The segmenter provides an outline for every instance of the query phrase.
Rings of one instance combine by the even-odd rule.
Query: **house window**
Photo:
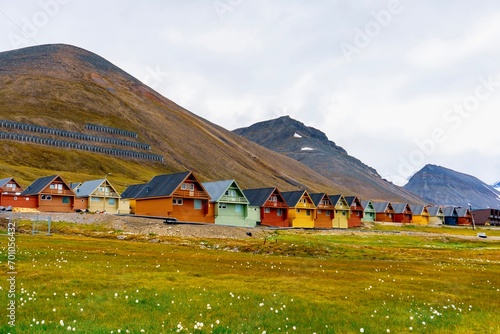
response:
[[[237,196],[237,194],[236,190],[232,189],[230,190],[226,190],[225,194],[226,196],[235,197]]]
[[[322,210],[317,210],[318,215],[319,214],[322,214]]]
[[[355,214],[359,217],[360,216],[360,212],[359,211]]]
[[[270,213],[271,209],[270,211],[270,208],[266,207],[265,209],[264,207],[264,213]]]
[[[235,207],[235,212],[238,213],[242,213],[243,211],[243,206],[240,204],[236,204]]]
[[[306,210],[306,215],[308,216],[312,215],[311,214],[310,210]]]
[[[17,201],[17,195],[16,197],[15,195],[13,199],[16,201]]]
[[[346,212],[344,211],[342,211],[342,215],[345,216],[346,216]]]
[[[108,200],[108,204],[111,205],[115,205],[115,199],[113,198],[109,198]]]
[[[70,202],[70,198],[66,196],[62,197],[62,203],[65,204],[69,204]]]
[[[173,198],[173,205],[183,205],[183,199],[181,198]]]
[[[277,196],[271,196],[270,199],[271,202],[277,202]]]
[[[219,208],[222,209],[226,209],[226,204],[224,203],[219,203]]]
[[[101,200],[101,198],[97,197],[91,197],[91,202],[100,202]]]
[[[326,211],[326,216],[330,216],[331,215],[331,211],[329,210]]]
[[[5,185],[7,186],[5,187],[10,188],[15,188],[15,184],[9,183]]]
[[[202,208],[202,201],[198,199],[195,199],[194,202],[194,209],[199,210],[203,209]]]
[[[300,209],[296,209],[296,212],[299,213],[302,211]]]
[[[277,216],[282,216],[282,209],[277,209]]]
[[[41,195],[41,200],[46,200],[50,201],[52,198],[52,196],[50,195]]]

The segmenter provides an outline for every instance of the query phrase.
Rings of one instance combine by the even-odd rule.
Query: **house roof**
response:
[[[469,209],[467,208],[463,208],[463,207],[461,208],[456,208],[456,210],[459,218],[460,217],[467,217],[468,213],[469,213]]]
[[[457,215],[457,211],[456,211],[455,207],[445,207],[444,206],[443,211],[444,216],[453,216]]]
[[[165,197],[170,197],[173,193],[184,181],[191,173],[190,171],[186,172],[182,172],[173,174],[169,174],[159,175],[152,178],[138,193],[135,198],[142,198]]]
[[[354,204],[354,203],[357,198],[359,202],[359,199],[356,197],[358,196],[344,196],[345,199],[348,205],[351,206]]]
[[[310,194],[310,196],[313,202],[316,206],[320,206],[319,205],[325,196],[331,201],[327,194],[325,193],[313,193],[315,194]]]
[[[0,188],[4,186],[10,181],[14,178],[10,177],[7,177],[9,178],[0,179]]]
[[[409,210],[411,214],[411,210],[407,203],[392,203],[392,207],[395,213],[402,214],[406,212],[408,210]]]
[[[373,205],[376,212],[385,212],[390,204],[390,202],[372,202]]]
[[[361,204],[364,210],[367,210],[367,208],[370,204],[373,209],[373,211],[375,211],[374,206],[372,202],[368,200],[363,200],[365,201],[361,201]]]
[[[425,206],[423,205],[410,205],[410,208],[413,214],[416,215],[423,215],[425,210]]]
[[[281,193],[285,201],[289,207],[295,207],[306,192],[303,190],[296,190],[298,191],[293,191],[285,192]]]
[[[429,213],[430,216],[437,216],[439,213],[441,208],[441,214],[443,214],[443,211],[440,206],[428,206],[427,209]]]
[[[203,186],[208,193],[210,197],[212,202],[218,202],[228,189],[230,187],[234,185],[236,187],[241,190],[241,189],[233,178],[232,180],[227,180],[210,182],[206,182],[202,183]],[[246,198],[242,191],[242,197]]]
[[[266,202],[269,198],[275,191],[279,193],[276,188],[272,187],[271,188],[267,188],[247,189],[242,191],[249,202],[251,206],[262,207]]]
[[[130,185],[122,192],[121,197],[123,199],[132,199],[136,197],[136,196],[142,189],[146,184],[147,183],[141,183],[143,184],[138,184]]]
[[[102,179],[88,181],[81,183],[81,185],[74,189],[74,191],[77,197],[88,197],[92,195],[97,189],[97,188],[106,183],[109,187],[111,187],[114,192],[117,193],[116,191],[109,181],[106,178]]]
[[[69,187],[59,175],[51,175],[53,176],[48,176],[40,178],[36,180],[25,189],[21,194],[23,196],[36,195],[40,193],[48,186],[54,181],[58,178],[70,189]]]

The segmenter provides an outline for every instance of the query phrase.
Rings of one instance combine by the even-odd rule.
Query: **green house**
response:
[[[374,207],[372,202],[368,200],[364,201],[361,201],[361,204],[364,210],[364,215],[362,221],[365,222],[374,222],[376,217],[376,211]]]
[[[252,215],[250,211],[249,202],[235,180],[223,180],[225,181],[207,182],[202,184],[208,193],[210,197],[211,210],[213,210],[215,224],[237,226],[254,227],[257,223],[256,215]]]

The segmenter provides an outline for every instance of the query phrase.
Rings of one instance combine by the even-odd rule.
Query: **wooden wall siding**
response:
[[[394,222],[402,223],[407,224],[412,223],[412,214],[404,213],[395,213],[394,216]]]
[[[375,215],[376,215],[374,211],[367,211],[365,210],[363,215],[362,222],[374,222],[375,220]]]
[[[164,217],[170,217],[175,218],[180,221],[187,222],[215,223],[213,214],[209,214],[210,210],[210,203],[206,200],[201,200],[201,209],[195,209],[195,199],[189,198],[182,198],[182,205],[174,205],[172,198],[168,197],[164,198],[157,198],[153,199],[149,198],[145,199],[136,199],[136,208],[135,206],[136,215]]]
[[[377,212],[376,215],[376,221],[383,222],[394,222],[394,214],[389,212]]]
[[[429,219],[429,225],[440,225],[444,224],[444,216],[430,216]]]
[[[39,195],[38,204],[37,209],[42,212],[73,212],[74,206],[74,196],[64,196],[52,195],[51,200],[44,200],[40,198],[44,195]]]
[[[90,197],[88,200],[88,208],[90,212],[102,212],[104,211],[108,213],[112,213],[114,214],[118,212],[119,203],[119,199],[118,198],[100,197]]]
[[[288,219],[288,210],[287,206],[283,203],[279,203],[273,202],[274,204],[278,204],[278,207],[272,207],[266,206],[260,208],[260,224],[265,226],[286,227],[291,227],[290,223]],[[281,212],[281,215],[278,214]]]
[[[120,199],[119,201],[118,214],[130,214],[131,212],[130,203],[130,199]]]
[[[250,226],[250,221],[251,220],[247,219],[248,215],[248,205],[241,203],[224,203],[221,202],[217,203],[211,203],[211,205],[214,209],[215,224],[223,225],[242,226]],[[254,222],[252,226],[255,226],[255,222]],[[243,203],[247,203],[244,197],[245,202]],[[234,198],[237,200],[239,198]]]
[[[23,196],[12,194],[8,194],[2,193],[4,194],[0,194],[0,206],[6,207],[10,206],[13,208],[32,208],[36,209],[37,207],[37,197],[35,196]]]
[[[428,212],[427,214],[423,213],[425,214],[413,214],[412,218],[413,222],[413,224],[422,225],[429,225],[430,218]]]
[[[332,225],[335,228],[348,228],[349,210],[347,209],[343,209],[345,210],[335,210],[334,217]]]
[[[78,210],[76,209],[83,210],[87,210],[88,208],[88,198],[75,198],[74,206],[74,210]]]
[[[334,212],[334,207],[333,209],[329,209],[321,208],[322,209],[317,209],[317,213],[316,218],[314,221],[314,227],[317,228],[332,228],[333,226]]]
[[[355,227],[359,227],[362,225],[363,211],[362,207],[361,206],[359,210],[357,207],[353,210],[352,208],[350,211],[350,213],[348,221],[348,227],[351,228]]]
[[[315,211],[317,209],[304,208],[302,206],[295,208],[290,208],[288,211],[288,215],[289,223],[291,227],[306,228],[314,228],[314,218],[316,214]]]

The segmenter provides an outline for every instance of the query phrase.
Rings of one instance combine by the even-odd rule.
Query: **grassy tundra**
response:
[[[65,333],[69,331],[83,333],[412,333],[500,333],[500,243],[499,239],[462,238],[463,234],[475,235],[476,231],[461,229],[452,230],[421,228],[399,228],[402,233],[348,233],[279,231],[266,240],[257,237],[242,239],[163,238],[156,236],[137,236],[135,240],[117,240],[117,232],[98,225],[80,225],[55,222],[52,229],[57,232],[51,236],[16,233],[16,303],[15,327],[9,327],[6,307],[2,307],[1,333]],[[7,274],[7,236],[0,238],[0,268]],[[5,278],[0,283],[0,305],[9,305],[9,282]],[[147,238],[162,242],[144,242]],[[29,228],[28,221],[20,225]],[[488,231],[488,235],[500,234]]]

